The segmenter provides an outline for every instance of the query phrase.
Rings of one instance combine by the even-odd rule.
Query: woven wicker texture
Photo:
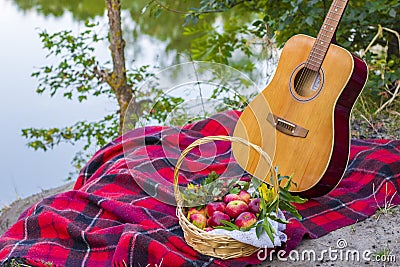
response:
[[[225,259],[243,257],[251,255],[259,249],[259,248],[238,241],[230,237],[221,235],[215,235],[200,229],[192,224],[187,218],[184,212],[184,208],[182,206],[183,201],[179,189],[178,181],[179,173],[179,169],[185,157],[191,150],[199,145],[215,141],[226,141],[242,143],[256,150],[269,164],[270,168],[267,172],[271,171],[273,177],[275,194],[279,196],[279,189],[277,175],[273,167],[271,169],[271,160],[267,153],[260,147],[247,141],[247,140],[238,137],[224,136],[208,136],[196,140],[183,151],[178,159],[174,172],[174,192],[177,203],[177,207],[176,214],[184,233],[184,237],[187,243],[194,249],[202,254],[218,258]]]

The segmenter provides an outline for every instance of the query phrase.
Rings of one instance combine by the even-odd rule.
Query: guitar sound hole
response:
[[[320,72],[309,69],[305,67],[300,68],[295,74],[293,84],[295,91],[297,95],[303,98],[308,98],[306,99],[302,99],[300,100],[305,100],[313,98],[317,95],[322,87],[322,81]]]

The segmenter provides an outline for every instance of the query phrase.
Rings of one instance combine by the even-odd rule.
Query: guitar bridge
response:
[[[271,113],[269,113],[267,117],[267,121],[269,121],[275,128],[281,132],[291,136],[305,138],[307,135],[309,130],[306,129],[298,125],[286,120]]]

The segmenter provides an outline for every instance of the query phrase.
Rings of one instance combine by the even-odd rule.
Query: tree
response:
[[[39,33],[45,49],[49,50],[49,55],[62,56],[61,60],[57,66],[46,66],[31,75],[38,78],[40,82],[37,90],[38,94],[49,91],[52,96],[61,90],[65,97],[72,99],[74,96],[81,102],[87,99],[90,94],[97,96],[101,94],[113,95],[118,103],[119,109],[116,113],[108,115],[98,122],[88,122],[82,121],[61,129],[57,128],[43,129],[28,128],[22,130],[23,136],[31,140],[28,145],[35,149],[47,150],[62,142],[74,142],[84,139],[85,143],[84,150],[88,150],[94,138],[95,144],[102,146],[118,135],[122,133],[124,121],[129,106],[138,117],[141,108],[137,108],[135,100],[140,98],[143,94],[136,89],[137,84],[151,74],[147,72],[147,65],[127,73],[125,62],[125,42],[123,38],[121,24],[121,5],[120,0],[106,0],[106,5],[109,22],[109,39],[112,62],[112,69],[100,65],[95,56],[90,53],[94,51],[93,43],[103,40],[91,29],[96,25],[86,22],[87,29],[74,37],[69,30],[50,34],[45,31]],[[79,168],[86,158],[78,153],[73,163]]]
[[[295,34],[300,33],[316,36],[331,2],[326,0],[232,0],[172,1],[150,0],[143,10],[150,14],[150,18],[141,17],[140,21],[151,19],[161,26],[172,21],[162,17],[163,12],[169,12],[181,18],[183,35],[176,31],[162,31],[162,38],[168,39],[167,35],[171,32],[173,42],[178,44],[191,43],[190,49],[179,52],[188,54],[187,58],[223,63],[243,71],[252,77],[257,74],[258,65],[254,62],[260,61],[260,53],[274,59],[274,51],[283,46],[286,40]],[[112,65],[100,64],[92,53],[94,50],[93,43],[104,40],[93,31],[94,25],[86,22],[87,29],[74,37],[70,31],[62,31],[51,35],[44,31],[40,35],[45,49],[49,50],[49,55],[62,56],[61,62],[56,66],[46,66],[32,74],[40,80],[37,91],[41,93],[48,91],[52,95],[60,92],[67,98],[76,98],[80,101],[85,101],[89,95],[100,95],[105,94],[116,99],[120,109],[97,122],[78,122],[74,125],[62,128],[39,129],[31,128],[23,130],[23,135],[30,140],[29,145],[35,149],[47,150],[62,142],[75,142],[84,139],[86,151],[91,144],[102,146],[122,132],[122,126],[127,113],[133,124],[143,115],[143,109],[150,106],[152,97],[162,94],[156,88],[151,92],[144,92],[137,87],[140,83],[153,75],[146,66],[127,71],[124,54],[125,42],[122,37],[121,22],[121,0],[106,0],[110,28],[108,38],[112,60]],[[351,0],[337,32],[337,42],[352,52],[360,53],[368,63],[370,68],[369,82],[357,106],[356,113],[372,125],[382,113],[392,125],[392,129],[397,129],[400,120],[399,107],[399,59],[397,11],[400,4],[395,0],[368,1],[364,0]],[[160,119],[182,101],[178,98],[163,98],[164,102],[157,106],[156,119]],[[74,161],[79,169],[86,158],[77,157]],[[144,31],[157,33],[150,26]],[[139,5],[137,1],[129,5]],[[185,45],[178,48],[185,49]]]
[[[118,133],[121,135],[126,113],[131,100],[133,96],[132,90],[132,86],[127,83],[127,79],[125,63],[125,42],[122,37],[121,18],[121,7],[120,0],[106,0],[110,28],[109,33],[110,47],[113,65],[113,70],[111,73],[106,71],[100,71],[98,75],[109,84],[114,92],[120,108],[119,113],[119,122]]]
[[[178,10],[167,1],[153,0],[150,4],[154,14],[162,11],[184,14],[186,26],[184,31],[188,35],[198,34],[192,41],[190,52],[194,59],[221,62],[235,67],[248,73],[254,71],[256,61],[260,55],[258,50],[271,51],[274,45],[281,48],[291,36],[301,33],[316,37],[332,1],[322,0],[285,0],[281,1],[265,0],[253,1],[231,0],[227,1],[213,0],[201,0],[198,6],[194,6],[186,10]],[[400,41],[398,19],[399,2],[395,0],[381,0],[377,1],[353,0],[348,3],[346,11],[337,31],[337,40],[338,44],[362,57],[368,63],[370,72],[368,83],[356,105],[354,114],[359,118],[365,119],[367,127],[371,125],[375,132],[384,118],[388,131],[394,136],[398,136],[397,130],[400,123],[400,67]],[[250,43],[257,43],[262,49],[250,49]]]
[[[125,46],[121,25],[121,0],[105,0],[109,25],[108,38],[111,60],[111,64],[99,62],[94,54],[95,50],[94,46],[96,42],[105,41],[105,38],[98,35],[95,30],[96,24],[85,21],[86,29],[73,36],[72,31],[66,30],[50,34],[43,30],[39,35],[44,47],[48,52],[48,56],[53,56],[60,60],[58,64],[41,67],[37,72],[32,73],[32,77],[37,77],[39,81],[37,89],[38,94],[49,92],[51,96],[61,93],[65,97],[69,99],[76,99],[80,102],[86,101],[89,96],[96,96],[105,95],[116,100],[119,108],[116,112],[106,115],[103,119],[94,122],[78,121],[73,125],[60,128],[27,128],[22,130],[22,135],[29,140],[28,146],[36,150],[48,150],[63,142],[74,144],[79,141],[83,141],[84,146],[82,151],[78,151],[72,162],[76,169],[80,169],[90,155],[90,153],[83,154],[92,146],[101,147],[122,133],[124,128],[133,128],[140,117],[146,116],[161,120],[177,105],[182,102],[179,97],[161,97],[162,92],[156,88],[148,87],[148,91],[138,90],[141,83],[153,75],[149,70],[149,65],[131,69],[126,69]],[[63,8],[71,9],[77,6],[72,4],[61,8],[48,7],[46,12],[53,14],[62,14]],[[160,98],[155,108],[159,110],[157,113],[151,112],[152,98]],[[22,3],[23,9],[27,6]],[[82,16],[78,11],[77,16]]]

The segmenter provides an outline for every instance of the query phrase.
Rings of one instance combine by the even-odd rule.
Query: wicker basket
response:
[[[196,140],[183,151],[178,160],[174,172],[174,192],[177,203],[176,215],[183,230],[186,242],[194,249],[202,254],[218,258],[225,259],[242,257],[251,255],[260,248],[240,242],[232,238],[227,236],[211,234],[193,225],[186,217],[182,205],[183,201],[179,190],[178,179],[179,169],[185,157],[194,147],[207,143],[215,141],[228,141],[241,143],[251,147],[261,154],[261,155],[271,166],[272,164],[268,154],[258,146],[238,137],[224,136],[209,136]],[[277,177],[274,168],[269,168],[273,176],[275,193],[279,194],[279,189]]]

